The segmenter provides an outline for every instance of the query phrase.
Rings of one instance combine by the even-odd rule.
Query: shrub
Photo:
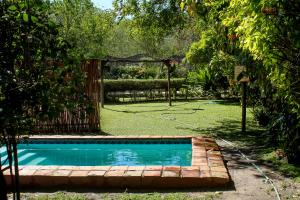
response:
[[[264,127],[268,125],[270,121],[270,116],[266,109],[264,107],[260,106],[261,107],[255,107],[253,110],[253,114],[255,119],[258,123],[259,125],[264,126]]]
[[[117,80],[104,80],[104,87],[105,91],[117,91],[136,90],[140,90],[161,89],[167,89],[168,85],[168,81],[165,79],[121,79]],[[185,83],[185,79],[181,78],[183,79],[171,79],[171,88],[175,88],[179,89],[182,88]]]

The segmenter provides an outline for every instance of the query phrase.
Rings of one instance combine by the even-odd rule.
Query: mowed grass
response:
[[[57,193],[51,194],[47,194],[35,196],[29,195],[30,196],[23,195],[22,199],[35,200],[90,200],[94,199],[105,200],[212,200],[218,197],[219,195],[215,193],[205,192],[202,193],[196,196],[188,193],[176,193],[178,192],[170,193],[144,193],[146,194],[140,193],[136,194],[132,193],[133,194],[127,193],[98,193],[94,195],[88,194],[89,193],[83,194],[78,194],[69,192],[67,193],[63,192],[59,192]]]
[[[105,105],[105,108],[101,110],[101,119],[102,131],[110,135],[205,135],[219,131],[240,132],[241,128],[241,106],[237,103],[232,103],[224,101],[208,100],[197,100],[199,101],[181,102],[173,102],[173,106],[169,107],[166,102],[112,105]],[[251,109],[247,109],[247,118],[248,130],[254,130],[259,128],[254,121]]]

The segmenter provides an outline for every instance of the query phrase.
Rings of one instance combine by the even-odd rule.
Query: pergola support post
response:
[[[165,64],[167,67],[167,71],[168,87],[168,98],[169,106],[172,106],[172,101],[171,92],[172,94],[171,89],[171,83],[170,79],[171,73],[171,65],[170,60],[166,60],[165,63]]]

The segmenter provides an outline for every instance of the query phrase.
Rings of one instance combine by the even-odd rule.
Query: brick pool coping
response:
[[[82,139],[162,139],[192,139],[192,166],[20,166],[19,170],[20,184],[22,188],[72,188],[76,187],[81,188],[190,188],[207,187],[226,186],[230,181],[230,177],[227,169],[225,165],[219,148],[214,139],[207,137],[179,136],[35,136],[29,138],[34,140],[45,139],[65,140]],[[9,170],[5,170],[4,175],[7,184],[11,186],[11,180]]]

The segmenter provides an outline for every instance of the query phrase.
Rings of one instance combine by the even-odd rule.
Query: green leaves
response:
[[[185,5],[186,5],[184,1],[181,1],[180,6],[181,11],[183,11],[185,7]]]
[[[29,17],[27,13],[23,13],[22,17],[24,22],[28,22],[29,21]]]
[[[17,9],[18,8],[14,5],[12,5],[8,7],[8,10],[12,11],[16,11]]]
[[[38,22],[38,18],[34,16],[31,16],[31,20],[33,23],[37,23]]]

